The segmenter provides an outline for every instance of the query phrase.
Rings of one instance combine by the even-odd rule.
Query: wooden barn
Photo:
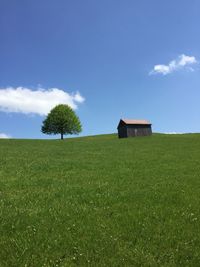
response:
[[[118,130],[118,137],[121,138],[131,137],[142,136],[148,136],[152,134],[151,123],[145,120],[139,120],[125,119],[121,119],[119,123],[117,128]]]

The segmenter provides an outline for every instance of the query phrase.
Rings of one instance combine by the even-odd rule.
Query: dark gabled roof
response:
[[[133,125],[151,125],[151,124],[150,122],[146,120],[142,120],[128,119],[121,119],[118,125],[118,128],[120,124]]]

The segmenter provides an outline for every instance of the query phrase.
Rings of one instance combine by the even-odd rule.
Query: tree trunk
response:
[[[61,133],[61,140],[63,140],[63,133]]]

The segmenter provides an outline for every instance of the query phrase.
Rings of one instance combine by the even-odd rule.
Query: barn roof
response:
[[[122,121],[126,124],[137,124],[148,125],[152,124],[150,122],[146,120],[142,120],[130,119],[121,119],[121,121]]]
[[[124,124],[129,125],[151,125],[151,123],[146,120],[142,120],[128,119],[121,119],[119,123],[117,128],[121,127],[119,126]]]

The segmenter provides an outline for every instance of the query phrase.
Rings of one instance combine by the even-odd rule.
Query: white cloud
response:
[[[184,134],[186,133],[176,132],[166,132],[163,134]]]
[[[78,104],[84,102],[85,99],[81,96],[79,92],[73,93],[68,93],[62,90],[57,88],[53,88],[47,89],[40,88],[34,91],[28,88],[20,87],[15,88],[11,87],[6,88],[0,88],[0,110],[6,112],[17,112],[27,114],[33,113],[41,115],[45,115],[55,106],[59,104],[68,104],[71,108],[76,109]]]
[[[191,65],[196,64],[197,62],[196,58],[193,56],[189,56],[182,54],[177,59],[173,60],[167,65],[162,65],[164,64],[159,65],[155,65],[152,71],[149,73],[150,75],[155,74],[161,74],[166,75],[175,71],[179,69],[187,68],[188,69],[192,71],[193,71],[193,68],[191,68]]]
[[[5,139],[12,138],[10,136],[4,133],[0,133],[0,139]]]

